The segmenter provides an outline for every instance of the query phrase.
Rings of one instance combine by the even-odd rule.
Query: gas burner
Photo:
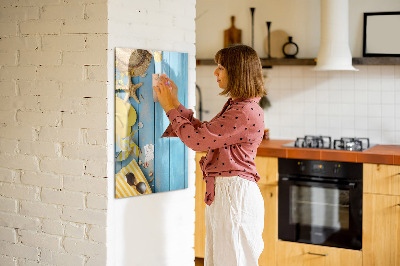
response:
[[[369,138],[355,138],[357,137],[351,138],[343,137],[337,140],[334,140],[332,146],[331,137],[327,136],[318,136],[306,135],[305,137],[301,137],[297,138],[295,142],[288,143],[283,145],[285,147],[307,148],[326,149],[331,149],[349,151],[363,151],[375,145],[370,145]]]
[[[370,147],[370,143],[368,138],[342,138],[339,140],[334,140],[334,144],[332,148],[340,150],[357,151],[362,151],[369,148]]]
[[[315,136],[307,135],[303,138],[297,138],[294,144],[295,147],[311,148],[315,148],[330,149],[331,147],[331,137],[325,136]]]

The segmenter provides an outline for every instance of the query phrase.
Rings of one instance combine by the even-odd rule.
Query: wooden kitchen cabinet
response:
[[[389,195],[400,195],[400,166],[395,165],[373,164],[366,164],[366,162],[363,166],[363,193],[373,193]]]
[[[207,154],[204,152],[197,152],[195,156],[196,166],[196,176],[195,185],[196,189],[195,196],[195,257],[204,258],[205,254],[205,206],[204,197],[206,189],[205,184],[203,180],[203,174],[199,166],[199,162],[202,156],[204,156]]]
[[[363,169],[364,184],[363,187],[364,192],[363,197],[363,265],[368,266],[381,265],[400,266],[400,166],[393,165],[373,164],[364,164]]]
[[[362,253],[361,251],[346,249],[322,246],[283,241],[282,241],[277,241],[277,266],[348,266],[362,266]]]
[[[264,207],[265,211],[264,220],[264,228],[263,233],[264,249],[259,259],[259,266],[267,266],[276,265],[276,254],[277,232],[277,221],[278,187],[276,186],[259,185],[260,190],[264,199]]]
[[[258,182],[259,185],[277,185],[278,183],[278,158],[260,156],[256,156],[255,161],[256,167],[258,172],[261,177],[259,181]]]
[[[258,183],[261,192],[264,200],[264,208],[265,212],[264,217],[264,228],[263,233],[264,249],[259,259],[259,266],[265,266],[276,265],[276,254],[277,230],[278,196],[278,189],[277,185],[278,181],[278,159],[271,157],[257,156],[255,160],[257,171],[261,177]]]
[[[376,265],[400,266],[400,196],[373,194],[369,194],[365,193],[363,197],[364,210],[363,215],[363,266]]]

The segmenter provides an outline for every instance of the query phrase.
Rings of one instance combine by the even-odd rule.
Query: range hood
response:
[[[321,0],[321,29],[320,46],[317,60],[317,64],[314,70],[319,71],[344,70],[359,71],[352,66],[352,57],[349,46],[349,13],[348,0]]]

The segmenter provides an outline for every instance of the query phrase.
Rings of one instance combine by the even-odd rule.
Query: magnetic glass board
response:
[[[175,82],[178,87],[178,99],[185,107],[187,103],[188,79],[188,53],[125,48],[116,48],[115,55],[115,198],[121,198],[184,189],[188,187],[187,148],[178,138],[161,138],[161,136],[170,123],[159,103],[153,100],[153,74],[165,74]]]

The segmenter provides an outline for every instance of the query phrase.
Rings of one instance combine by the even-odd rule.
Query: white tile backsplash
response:
[[[393,119],[395,116],[395,106],[393,105],[387,104],[383,104],[382,107],[382,118],[389,118]]]
[[[379,90],[377,91],[367,91],[368,99],[368,104],[381,104],[381,91]]]
[[[382,117],[382,106],[378,104],[370,104],[368,105],[367,116],[370,118],[378,118]]]
[[[386,104],[394,104],[395,102],[395,91],[393,90],[389,91],[382,91],[382,95],[381,102],[383,105]]]
[[[328,135],[335,139],[342,137],[370,137],[371,143],[390,144],[400,144],[400,66],[375,66],[357,65],[358,71],[338,71],[334,72],[322,71],[313,71],[313,66],[275,66],[271,69],[264,70],[267,77],[265,81],[271,106],[268,110],[264,110],[266,128],[270,128],[270,137],[276,139],[294,139],[305,134]],[[211,66],[197,66],[197,83],[202,90],[203,110],[209,110],[208,114],[203,113],[203,120],[209,120],[221,109],[227,98],[218,94],[220,90],[213,74],[215,67]]]

